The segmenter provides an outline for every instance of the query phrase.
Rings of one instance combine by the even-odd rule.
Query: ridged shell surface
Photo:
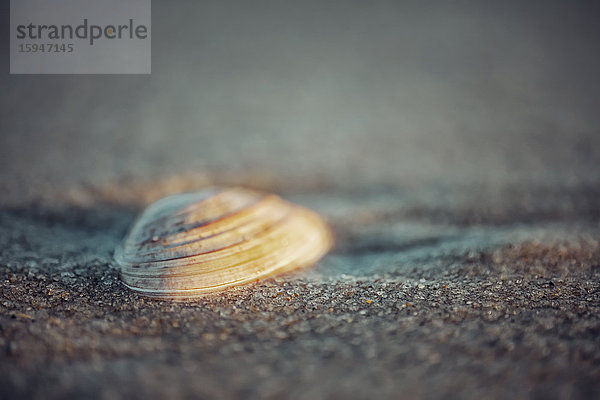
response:
[[[121,269],[121,277],[126,286],[147,296],[165,298],[187,298],[255,281],[268,276],[312,265],[328,251],[333,243],[329,228],[317,214],[307,209],[292,204],[275,195],[239,188],[222,189],[214,188],[195,193],[188,193],[166,197],[149,206],[136,221],[122,244],[115,253],[115,258]]]

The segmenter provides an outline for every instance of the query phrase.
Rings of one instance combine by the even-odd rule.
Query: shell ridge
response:
[[[195,254],[186,255],[162,260],[156,260],[154,259],[145,261],[137,260],[126,260],[126,262],[129,262],[142,265],[147,264],[153,264],[172,261],[199,256],[216,253],[220,251],[227,250],[233,248],[238,245],[248,243],[248,240],[244,240],[244,238],[240,238],[240,240],[230,245],[220,248],[201,253]],[[293,215],[293,210],[290,210],[289,214],[276,223],[263,230],[259,232],[257,236],[267,235],[279,228]]]
[[[215,193],[212,198],[205,196],[197,196],[197,193],[185,193],[178,195],[168,196],[151,205],[145,210],[131,229],[132,236],[139,231],[144,231],[151,230],[153,225],[160,224],[165,220],[172,219],[177,216],[183,216],[186,212],[190,213],[195,211],[188,209],[193,204],[195,208],[199,208],[214,197],[226,195],[233,190],[214,189],[209,189]],[[189,198],[201,197],[200,201],[191,204],[181,205],[186,203],[182,201],[176,202],[178,196]],[[244,204],[245,205],[231,209],[230,213],[234,213],[248,205]],[[253,198],[253,200],[260,201],[260,198],[257,199]],[[174,202],[177,205],[169,205]],[[160,214],[166,213],[164,216]],[[156,214],[160,215],[157,218]]]
[[[255,258],[250,258],[238,264],[228,265],[223,267],[233,270],[246,264],[250,264],[254,262],[262,261],[264,263],[270,263],[271,259],[277,259],[282,254],[288,254],[291,259],[296,259],[302,256],[302,251],[298,251],[298,257],[293,251],[294,249],[288,246],[279,248],[279,249],[269,253],[259,253]],[[297,250],[304,250],[304,247],[311,247],[314,243],[312,242],[319,242],[322,237],[319,235],[313,235],[304,242],[304,245]],[[194,272],[181,272],[177,274],[169,274],[163,275],[163,277],[167,276],[170,278],[193,276]],[[278,268],[277,264],[274,264],[267,268],[269,272]],[[323,248],[327,248],[331,245],[328,240],[321,244]],[[151,277],[151,274],[142,273],[135,276],[144,277]],[[216,273],[224,268],[215,268],[210,272]],[[201,265],[200,263],[195,265]]]
[[[278,196],[241,188],[221,189],[212,188],[198,193],[186,193],[165,198],[149,206],[134,223],[129,233],[115,251],[114,259],[121,268],[120,278],[125,286],[147,296],[162,298],[184,299],[269,277],[273,275],[314,265],[330,248],[333,242],[331,231],[319,215],[308,209],[289,203]]]
[[[194,243],[211,238],[216,237],[222,234],[227,233],[239,228],[250,224],[254,222],[254,220],[250,219],[239,225],[235,225],[225,230],[217,232],[213,234],[196,238],[195,239],[182,242],[178,242],[171,244],[166,245],[160,244],[164,248],[160,252]],[[143,255],[152,253],[152,247],[144,252],[140,253]],[[237,213],[231,213],[226,216],[230,218]],[[202,228],[208,225],[204,225],[197,228]],[[162,239],[158,239],[158,243],[160,243]],[[167,238],[163,238],[162,241],[167,240]],[[290,208],[288,204],[286,208]],[[195,230],[195,228],[191,230]]]

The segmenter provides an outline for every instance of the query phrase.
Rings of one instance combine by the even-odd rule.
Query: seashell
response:
[[[329,250],[333,242],[331,233],[324,221],[314,212],[286,201],[275,195],[239,188],[222,189],[213,188],[194,193],[187,193],[166,197],[149,206],[136,221],[122,244],[115,252],[115,259],[121,270],[121,279],[127,287],[150,297],[167,298],[188,298],[246,283],[277,274],[312,265]]]

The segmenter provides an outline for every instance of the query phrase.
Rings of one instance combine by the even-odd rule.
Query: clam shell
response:
[[[255,281],[265,277],[312,265],[328,251],[332,244],[332,236],[328,227],[316,213],[288,202],[275,195],[239,188],[220,189],[212,188],[196,193],[187,193],[166,197],[149,206],[136,221],[122,244],[115,252],[115,260],[121,268],[121,278],[126,286],[147,296],[163,298],[187,298]]]

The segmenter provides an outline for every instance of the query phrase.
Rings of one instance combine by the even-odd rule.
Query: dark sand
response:
[[[152,1],[152,75],[8,75],[8,29],[0,30],[0,326],[0,399],[92,398],[105,399],[258,398],[277,399],[372,398],[469,399],[600,399],[600,102],[599,3],[591,1],[277,1]],[[164,194],[200,188],[213,182],[263,188],[319,211],[332,223],[338,246],[313,269],[275,278],[185,303],[148,300],[123,287],[111,254],[144,204]],[[0,18],[9,26],[9,1],[0,1]]]
[[[288,398],[503,398],[588,399],[600,397],[600,205],[596,200],[600,191],[589,189],[567,192],[529,191],[530,198],[546,199],[544,208],[528,209],[524,196],[515,197],[513,187],[493,206],[456,200],[453,207],[439,209],[420,198],[418,207],[394,192],[369,196],[313,193],[292,194],[288,197],[319,210],[332,222],[338,238],[337,248],[312,270],[290,274],[183,303],[145,299],[129,291],[121,283],[111,255],[137,212],[137,208],[105,204],[83,207],[69,206],[4,208],[0,215],[0,301],[0,398],[8,398]]]

